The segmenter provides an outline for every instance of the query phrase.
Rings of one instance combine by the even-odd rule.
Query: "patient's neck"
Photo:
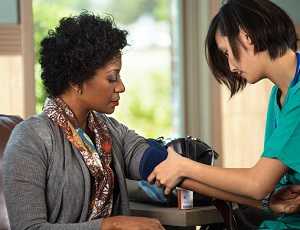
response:
[[[78,123],[77,125],[81,128],[85,130],[87,125],[87,118],[89,110],[83,105],[85,104],[80,103],[81,101],[75,93],[68,91],[70,92],[65,92],[65,93],[59,96],[68,106],[72,111],[76,117]]]

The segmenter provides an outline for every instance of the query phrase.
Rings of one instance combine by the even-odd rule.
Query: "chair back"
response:
[[[0,230],[10,230],[9,223],[6,206],[5,203],[3,191],[3,178],[2,180],[3,172],[3,153],[7,142],[10,136],[12,130],[16,125],[17,124],[22,121],[22,118],[21,118],[17,116],[13,116],[0,114]]]

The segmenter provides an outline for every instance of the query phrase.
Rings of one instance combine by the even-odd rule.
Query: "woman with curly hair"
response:
[[[154,181],[166,187],[165,193],[169,193],[171,189],[183,180],[182,186],[207,195],[268,210],[273,191],[278,191],[279,196],[288,186],[300,184],[300,56],[297,50],[297,36],[293,22],[283,10],[269,0],[227,0],[214,17],[210,25],[206,39],[207,60],[211,70],[217,81],[227,86],[233,95],[245,87],[247,83],[254,84],[265,78],[275,84],[270,95],[266,124],[264,148],[261,157],[252,168],[227,168],[215,167],[197,163],[182,157],[170,148],[167,159],[157,166],[149,177],[148,181]],[[300,221],[299,206],[299,196],[298,199],[292,199],[295,203],[281,210],[281,215],[273,219],[263,221],[258,228],[265,229],[300,229]]]
[[[56,30],[51,30],[41,43],[40,60],[42,71],[41,78],[49,96],[44,105],[43,112],[24,121],[14,129],[6,148],[4,160],[4,183],[5,195],[10,222],[12,230],[54,229],[52,230],[107,229],[164,229],[158,220],[147,218],[129,216],[129,209],[125,178],[139,179],[144,172],[142,161],[146,163],[151,151],[159,155],[159,151],[153,150],[146,140],[114,119],[104,115],[113,113],[120,100],[120,94],[124,92],[125,88],[120,77],[122,50],[127,44],[127,32],[117,28],[111,18],[101,18],[87,12],[83,12],[78,16],[62,18]]]

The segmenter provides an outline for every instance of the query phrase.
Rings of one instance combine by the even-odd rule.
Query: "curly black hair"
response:
[[[112,17],[106,17],[102,18],[87,11],[83,11],[77,16],[64,17],[59,21],[59,25],[54,30],[50,30],[45,38],[41,41],[40,62],[42,71],[41,76],[45,89],[50,96],[57,96],[62,94],[69,88],[70,84],[81,84],[85,81],[93,77],[97,69],[104,66],[116,56],[120,54],[121,50],[127,45],[127,36],[128,32],[117,28]]]

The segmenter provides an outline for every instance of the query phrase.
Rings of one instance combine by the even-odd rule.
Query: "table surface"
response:
[[[148,204],[136,202],[130,202],[130,206],[131,214],[135,216],[141,216],[155,218],[159,219],[163,225],[176,226],[186,227],[187,226],[196,226],[215,223],[223,223],[223,218],[214,206],[210,206],[194,207],[193,209],[181,210],[176,207],[163,207],[155,205]]]

